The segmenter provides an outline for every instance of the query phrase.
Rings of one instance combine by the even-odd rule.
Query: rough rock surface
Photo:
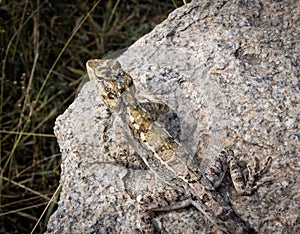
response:
[[[300,233],[299,217],[300,165],[299,155],[300,149],[300,98],[299,55],[300,51],[299,34],[300,7],[298,1],[255,1],[221,1],[195,1],[176,10],[150,33],[139,40],[124,54],[118,58],[124,69],[133,77],[139,93],[143,96],[147,94],[163,101],[169,105],[180,120],[180,139],[202,162],[203,168],[226,145],[230,145],[238,159],[249,162],[256,156],[263,162],[270,155],[273,159],[273,165],[267,173],[272,183],[261,186],[252,196],[241,196],[236,193],[227,176],[219,191],[231,202],[238,214],[260,233]],[[120,120],[110,113],[97,95],[92,84],[87,82],[74,102],[56,121],[55,131],[62,153],[61,194],[58,208],[49,221],[47,233],[114,233],[125,232],[132,233],[138,226],[138,207],[137,197],[149,191],[154,193],[165,188],[144,165],[128,144],[120,126]],[[155,213],[154,221],[156,230],[165,233],[217,233],[216,229],[202,214],[192,207],[179,210]]]

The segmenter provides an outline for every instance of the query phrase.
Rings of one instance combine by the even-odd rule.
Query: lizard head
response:
[[[91,59],[86,64],[89,78],[96,88],[101,98],[110,109],[118,110],[124,94],[131,94],[135,90],[134,86],[133,81],[131,76],[122,70],[120,63],[115,60],[107,59],[109,60]]]

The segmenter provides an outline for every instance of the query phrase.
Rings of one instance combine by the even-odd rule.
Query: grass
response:
[[[183,5],[184,1],[166,0],[130,0],[98,0],[88,1],[79,0],[74,3],[65,3],[55,0],[51,1],[31,1],[25,0],[15,1],[1,0],[0,5],[0,52],[1,58],[0,123],[0,226],[0,233],[41,233],[45,231],[47,222],[51,214],[55,211],[57,196],[53,196],[54,192],[59,190],[59,183],[61,156],[53,131],[55,119],[71,104],[79,84],[86,73],[85,62],[90,58],[101,58],[112,52],[129,46],[163,20],[176,7]]]

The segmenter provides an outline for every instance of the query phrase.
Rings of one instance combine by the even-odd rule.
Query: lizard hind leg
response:
[[[210,164],[205,170],[205,172],[204,174],[206,178],[211,184],[213,188],[218,188],[219,186],[222,182],[225,174],[228,168],[228,162],[229,158],[233,157],[233,152],[232,150],[228,148],[224,148]]]
[[[247,165],[247,174],[242,173],[242,171],[238,161],[233,157],[232,156],[229,160],[229,165],[231,177],[236,191],[240,194],[243,195],[250,195],[260,186],[270,181],[269,179],[265,180],[258,181],[262,175],[266,173],[271,165],[272,159],[271,157],[268,157],[266,162],[260,169],[259,160],[256,156],[252,161],[252,163],[248,164]]]
[[[273,158],[269,157],[265,160],[267,161],[261,164],[264,166],[261,166],[260,167],[258,158],[255,157],[255,159],[257,166],[255,171],[252,176],[253,179],[252,184],[252,191],[256,190],[257,188],[266,183],[268,183],[272,180],[268,177],[266,177],[260,180],[259,179],[267,172],[270,167],[272,163],[272,159]]]
[[[140,199],[139,204],[139,215],[140,219],[139,230],[143,233],[148,233],[146,234],[154,233],[155,229],[152,223],[153,213],[159,211],[170,211],[175,210],[186,207],[191,205],[195,207],[199,211],[211,222],[220,230],[224,233],[230,233],[227,228],[224,222],[217,217],[213,214],[208,206],[204,204],[202,200],[191,194],[186,190],[178,188],[170,189],[153,195],[147,194]],[[233,212],[229,206],[226,206],[227,210],[224,210],[224,216],[230,216]]]
[[[154,232],[155,229],[152,220],[155,212],[160,211],[169,211],[178,209],[186,207],[192,204],[190,199],[191,195],[183,190],[177,188],[175,189],[169,189],[162,192],[157,193],[153,194],[148,193],[143,196],[139,199],[139,216],[140,222],[138,225],[138,229],[143,233],[149,234]]]

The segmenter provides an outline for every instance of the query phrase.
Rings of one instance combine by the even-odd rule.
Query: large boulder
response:
[[[271,182],[260,187],[250,196],[237,195],[227,176],[219,190],[226,200],[232,204],[234,210],[259,233],[299,233],[300,175],[299,153],[300,149],[300,124],[299,27],[300,6],[298,1],[255,1],[220,1],[202,0],[193,2],[173,11],[167,19],[133,45],[118,59],[124,70],[132,76],[137,88],[137,94],[141,99],[146,96],[161,100],[169,106],[173,114],[160,117],[166,122],[170,121],[169,127],[202,163],[203,169],[212,160],[224,146],[230,146],[239,160],[249,162],[256,156],[263,163],[270,155],[274,160],[267,174]],[[146,193],[154,193],[165,189],[165,185],[150,172],[139,157],[128,144],[121,125],[122,120],[109,111],[96,92],[91,82],[87,82],[76,99],[56,121],[55,131],[62,154],[61,192],[58,208],[49,221],[47,233],[133,233],[139,224],[138,197]],[[215,233],[216,229],[203,214],[192,207],[182,209],[156,213],[153,221],[158,232],[167,233]]]

